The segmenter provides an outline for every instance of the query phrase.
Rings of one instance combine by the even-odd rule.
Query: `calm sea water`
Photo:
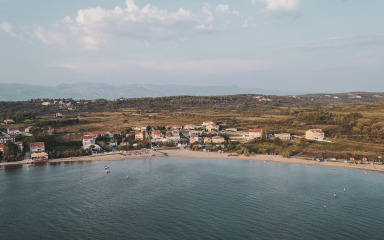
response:
[[[369,172],[367,176],[361,171],[314,167],[290,164],[268,163],[256,161],[205,159],[155,158],[143,160],[130,160],[118,162],[93,162],[50,164],[44,167],[7,167],[0,170],[0,239],[198,239],[384,239],[384,174]],[[110,174],[104,174],[104,165],[110,166]]]

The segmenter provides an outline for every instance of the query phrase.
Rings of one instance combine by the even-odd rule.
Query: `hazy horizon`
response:
[[[109,1],[95,0],[51,2],[45,0],[27,1],[15,1],[5,0],[0,3],[0,43],[2,47],[0,58],[0,83],[13,83],[54,86],[65,83],[107,83],[114,86],[136,84],[162,84],[204,86],[237,86],[243,88],[254,88],[288,92],[319,93],[360,91],[383,92],[384,62],[384,16],[382,12],[384,2],[379,0],[366,1],[348,0],[285,0],[195,1],[113,0]]]

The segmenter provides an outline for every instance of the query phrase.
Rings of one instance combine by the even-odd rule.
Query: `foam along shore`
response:
[[[125,153],[103,154],[88,156],[54,159],[48,161],[48,163],[69,162],[94,161],[119,161],[133,159],[145,159],[151,157],[171,157],[194,158],[232,159],[249,160],[278,162],[288,164],[296,164],[314,166],[321,166],[326,167],[350,169],[370,171],[380,172],[384,172],[384,165],[357,164],[338,162],[319,162],[296,157],[284,158],[279,155],[257,155],[248,157],[243,155],[237,156],[229,156],[229,153],[207,152],[184,150],[161,150],[155,151],[149,150],[147,151],[129,151]],[[0,163],[0,166],[24,164],[28,164],[26,160],[23,161]]]

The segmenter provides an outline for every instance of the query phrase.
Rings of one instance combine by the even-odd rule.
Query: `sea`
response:
[[[83,162],[48,164],[44,166],[3,166],[0,172],[0,240],[17,239],[160,239],[384,239],[384,174],[364,171],[268,162],[230,159],[155,158],[109,162]],[[105,166],[109,167],[110,173],[105,173]]]

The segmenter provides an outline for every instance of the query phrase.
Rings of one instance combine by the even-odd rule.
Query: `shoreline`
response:
[[[49,160],[48,163],[73,162],[96,161],[120,161],[132,159],[141,159],[153,157],[172,157],[195,158],[229,159],[246,160],[257,161],[274,162],[286,164],[295,164],[311,166],[315,166],[335,168],[370,171],[384,173],[384,165],[358,164],[335,162],[319,162],[296,157],[284,158],[279,155],[260,155],[262,154],[247,157],[243,155],[235,156],[228,156],[229,153],[205,152],[185,150],[160,150],[156,151],[150,150],[143,152],[139,150],[134,151],[130,151],[126,153],[104,154],[88,156],[73,157],[69,158],[64,158]],[[22,160],[24,161],[0,163],[0,167],[12,165],[20,165],[27,164],[27,160]]]

